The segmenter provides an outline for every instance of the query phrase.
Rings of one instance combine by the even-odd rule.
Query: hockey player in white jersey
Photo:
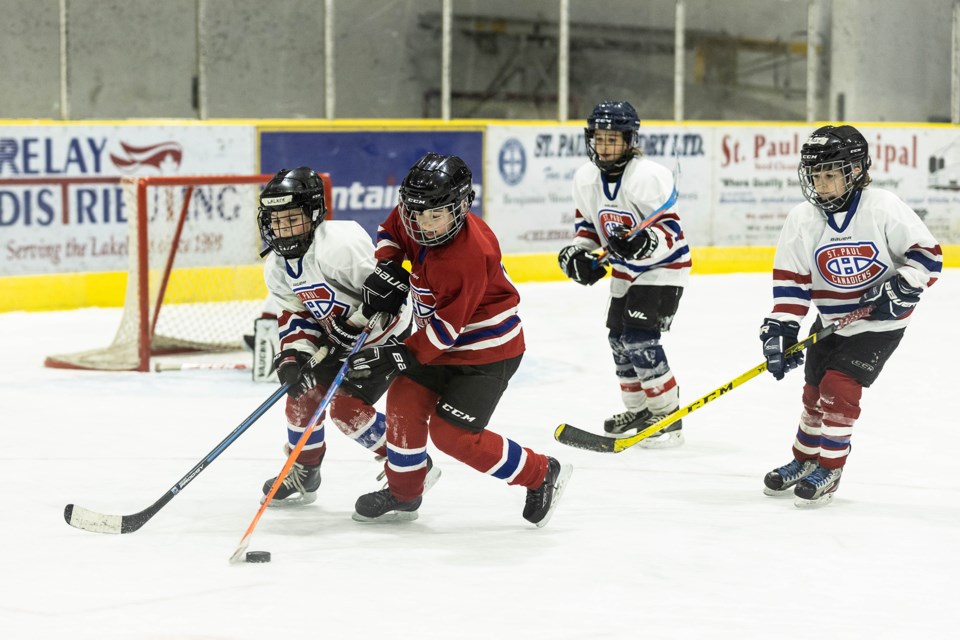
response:
[[[820,127],[802,146],[798,174],[805,202],[791,209],[782,229],[775,256],[773,274],[774,309],[762,324],[760,335],[768,371],[778,379],[804,362],[803,351],[785,358],[783,349],[797,342],[800,322],[814,303],[819,313],[810,333],[863,306],[875,305],[868,318],[853,323],[807,349],[800,421],[792,446],[793,460],[764,476],[766,495],[793,495],[797,507],[820,506],[833,500],[850,448],[852,429],[859,416],[862,391],[874,382],[899,343],[922,292],[936,281],[942,266],[941,248],[916,213],[892,192],[870,186],[868,142],[856,128],[845,125]]]
[[[326,210],[323,180],[311,169],[304,167],[278,172],[261,193],[258,219],[261,236],[271,252],[265,263],[265,279],[271,300],[277,309],[281,348],[276,358],[279,381],[290,385],[286,403],[288,451],[296,444],[368,319],[362,315],[362,283],[375,271],[374,247],[368,233],[355,221],[325,220]],[[378,456],[386,456],[385,419],[369,402],[349,393],[346,383],[332,398],[327,415],[341,432]],[[324,420],[313,432],[271,504],[300,504],[313,502],[320,483],[320,466],[326,451]],[[403,340],[409,333],[411,314],[406,304],[387,326],[374,329],[366,343],[375,347],[394,335]],[[321,348],[329,349],[329,355],[313,368],[306,363]],[[266,496],[275,479],[271,477],[262,487]]]
[[[669,330],[689,275],[692,260],[676,208],[675,180],[667,168],[643,157],[638,145],[639,117],[629,102],[600,102],[588,118],[585,133],[590,162],[577,169],[572,185],[576,210],[574,243],[562,249],[557,259],[566,276],[583,285],[593,285],[607,274],[604,266],[598,263],[592,252],[603,247],[608,251],[612,274],[606,326],[625,409],[605,421],[603,430],[613,435],[646,428],[679,408],[679,389],[661,343],[661,334]],[[664,448],[683,444],[682,421],[677,421],[664,430],[638,443],[643,448]],[[657,210],[665,211],[655,222],[629,238],[626,234]]]

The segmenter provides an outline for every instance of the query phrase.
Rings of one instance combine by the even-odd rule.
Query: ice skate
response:
[[[313,503],[316,499],[316,492],[321,483],[320,464],[308,466],[295,462],[271,501],[268,507],[283,506],[292,506]],[[277,477],[268,480],[263,484],[261,503],[265,500]]]
[[[665,428],[638,442],[637,446],[647,449],[663,449],[672,448],[680,446],[684,443],[684,437],[682,431],[682,420],[678,420]],[[679,405],[661,414],[650,414],[641,428],[641,430],[646,428],[656,423],[679,409]]]
[[[528,489],[523,513],[523,517],[530,522],[541,528],[547,524],[552,516],[573,471],[573,466],[569,464],[562,464],[552,457],[548,457],[548,467],[546,476],[543,483],[536,489]]]
[[[824,506],[832,502],[836,490],[842,473],[842,468],[834,469],[828,469],[818,465],[811,473],[797,483],[794,492],[795,497],[794,502],[795,506],[801,508],[814,508]]]
[[[643,428],[648,424],[647,421],[651,414],[646,408],[636,412],[629,410],[616,414],[604,421],[603,429],[605,433],[615,436],[621,435],[629,431]]]
[[[380,490],[360,496],[355,503],[355,511],[351,519],[360,522],[369,523],[413,521],[418,518],[418,509],[422,502],[422,496],[418,496],[412,500],[404,502],[395,497],[387,487]]]
[[[789,463],[778,468],[766,474],[764,481],[765,487],[763,491],[766,496],[781,497],[789,495],[789,491],[801,480],[813,472],[818,467],[813,460],[801,461],[794,460]]]

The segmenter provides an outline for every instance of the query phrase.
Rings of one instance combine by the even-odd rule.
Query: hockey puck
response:
[[[269,563],[271,560],[271,556],[270,552],[266,551],[250,551],[246,553],[246,562],[251,563]]]

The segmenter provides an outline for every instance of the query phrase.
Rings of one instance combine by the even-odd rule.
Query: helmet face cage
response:
[[[626,165],[634,156],[634,151],[639,145],[639,133],[640,121],[636,111],[629,102],[600,102],[587,119],[588,125],[585,129],[585,139],[589,158],[601,171],[609,173],[621,172]],[[596,131],[617,131],[622,133],[625,146],[623,153],[615,159],[609,160],[602,160],[596,149]]]
[[[472,185],[472,175],[468,167],[459,157],[428,153],[416,163],[404,179],[399,190],[400,198],[399,213],[407,235],[421,246],[440,246],[452,240],[464,225],[475,195]],[[443,208],[450,217],[444,229],[421,228],[427,221],[420,216],[425,212],[440,213]]]
[[[298,258],[304,255],[312,243],[316,228],[324,218],[326,213],[323,185],[318,175],[305,166],[291,171],[281,170],[264,189],[260,196],[258,219],[261,238],[274,252],[285,258]],[[294,233],[293,216],[290,210],[299,210],[305,227],[300,233]],[[297,228],[302,226],[298,220]]]
[[[865,138],[853,127],[845,125],[840,127],[828,126],[816,130],[802,147],[798,175],[802,193],[807,201],[826,212],[833,213],[847,208],[856,191],[864,186],[869,180],[868,170],[871,163]],[[831,171],[839,173],[843,180],[841,189],[831,189],[830,193],[818,193],[815,183],[814,177]]]

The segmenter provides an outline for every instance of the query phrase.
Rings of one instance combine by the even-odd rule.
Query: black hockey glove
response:
[[[398,315],[409,291],[409,283],[410,275],[399,262],[389,261],[379,261],[376,266],[374,272],[367,277],[362,287],[362,295],[363,301],[362,314],[371,319],[376,312],[384,312],[391,315]]]
[[[875,308],[868,317],[876,320],[894,320],[901,317],[913,309],[918,302],[922,289],[910,286],[904,278],[898,274],[884,282],[867,290],[860,299],[860,306],[875,305]]]
[[[785,350],[797,343],[800,326],[798,322],[792,321],[781,322],[767,317],[760,329],[760,338],[763,343],[763,354],[767,363],[767,370],[778,380],[782,380],[787,372],[802,365],[804,361],[804,355],[802,350],[788,356],[783,355]]]
[[[294,349],[286,349],[279,352],[273,360],[281,383],[289,385],[288,395],[295,399],[317,386],[318,382],[317,371],[309,355]]]
[[[596,262],[595,258],[583,247],[576,245],[569,245],[561,250],[558,256],[559,266],[567,276],[576,282],[585,286],[594,284],[606,275],[606,269]]]
[[[633,235],[628,237],[631,230],[625,226],[621,225],[614,229],[607,241],[607,248],[610,253],[624,260],[642,260],[651,256],[658,246],[659,240],[655,232],[648,228],[640,231]]]
[[[362,380],[376,383],[382,381],[384,388],[398,375],[419,364],[405,344],[393,337],[386,343],[379,346],[363,349],[349,358],[349,370],[346,375],[351,380]]]
[[[327,357],[342,361],[352,350],[357,338],[363,331],[364,327],[353,327],[344,316],[337,316],[332,318],[327,318],[320,322],[325,334],[325,344],[330,350]]]

